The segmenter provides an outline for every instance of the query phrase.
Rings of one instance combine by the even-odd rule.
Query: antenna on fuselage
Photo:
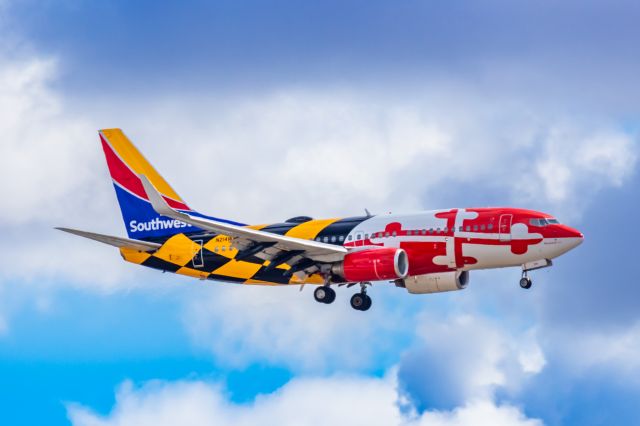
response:
[[[365,212],[367,217],[371,217],[373,216],[367,208],[364,208]]]

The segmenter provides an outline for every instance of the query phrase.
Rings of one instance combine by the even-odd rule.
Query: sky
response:
[[[0,0],[0,196],[4,201],[0,223],[0,423],[9,425],[56,424],[80,426],[276,424],[293,425],[603,425],[640,423],[640,289],[634,277],[637,232],[632,222],[639,203],[640,59],[638,52],[640,5],[631,1],[510,2],[497,0],[444,2],[430,1],[153,1]],[[465,291],[415,296],[382,282],[372,287],[373,308],[366,313],[353,311],[347,302],[354,289],[340,289],[333,305],[316,304],[309,288],[262,288],[193,280],[125,264],[114,249],[54,231],[53,226],[67,226],[114,235],[126,235],[98,141],[98,128],[121,127],[186,201],[204,213],[248,223],[276,222],[298,215],[328,217],[441,208],[506,205],[546,211],[585,233],[585,244],[556,260],[554,267],[533,273],[534,285],[528,292],[518,288],[519,269],[475,271]]]

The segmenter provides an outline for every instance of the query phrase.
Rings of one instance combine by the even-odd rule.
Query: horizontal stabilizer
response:
[[[56,227],[55,229],[97,241],[106,244],[120,248],[127,248],[142,251],[151,251],[156,250],[161,247],[161,244],[137,240],[100,234],[84,231],[60,227]]]

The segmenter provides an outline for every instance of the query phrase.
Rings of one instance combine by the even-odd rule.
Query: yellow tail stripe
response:
[[[148,177],[152,184],[164,195],[177,201],[184,202],[180,197],[137,149],[120,129],[104,129],[100,131],[105,137],[107,141],[125,163],[137,174],[143,174]]]

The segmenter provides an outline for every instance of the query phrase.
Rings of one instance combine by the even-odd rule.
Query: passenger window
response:
[[[219,252],[219,248],[217,245],[214,249],[214,252],[217,253]]]
[[[397,232],[395,231],[394,230],[392,234],[394,238],[395,237],[397,236]]]
[[[476,225],[473,226],[473,231],[478,231],[478,226]]]
[[[468,224],[466,227],[466,231],[469,232],[471,231],[471,228]]]
[[[493,229],[493,225],[491,222],[488,226],[488,229],[491,230]]]
[[[347,240],[350,241],[352,240],[352,236],[350,235],[348,235]]]
[[[342,235],[339,236],[339,240],[340,242],[344,241],[344,236]]]
[[[336,242],[336,238],[335,236],[331,236],[331,241],[332,243]]]
[[[325,236],[323,239],[323,240],[326,244],[329,240],[328,236]]]
[[[389,232],[386,232],[385,235],[385,237],[389,237],[390,236]]]
[[[459,228],[459,232],[462,232],[463,230],[463,226],[460,226]]]
[[[365,240],[369,238],[369,234],[365,234],[364,237]]]
[[[485,231],[485,226],[483,223],[480,227],[481,232],[482,231]]]
[[[422,231],[422,235],[426,235],[427,232],[426,229],[423,229]]]
[[[445,227],[444,229],[444,233],[447,233],[448,231],[448,227]]]
[[[226,246],[222,246],[221,250],[224,251],[226,251]]]

